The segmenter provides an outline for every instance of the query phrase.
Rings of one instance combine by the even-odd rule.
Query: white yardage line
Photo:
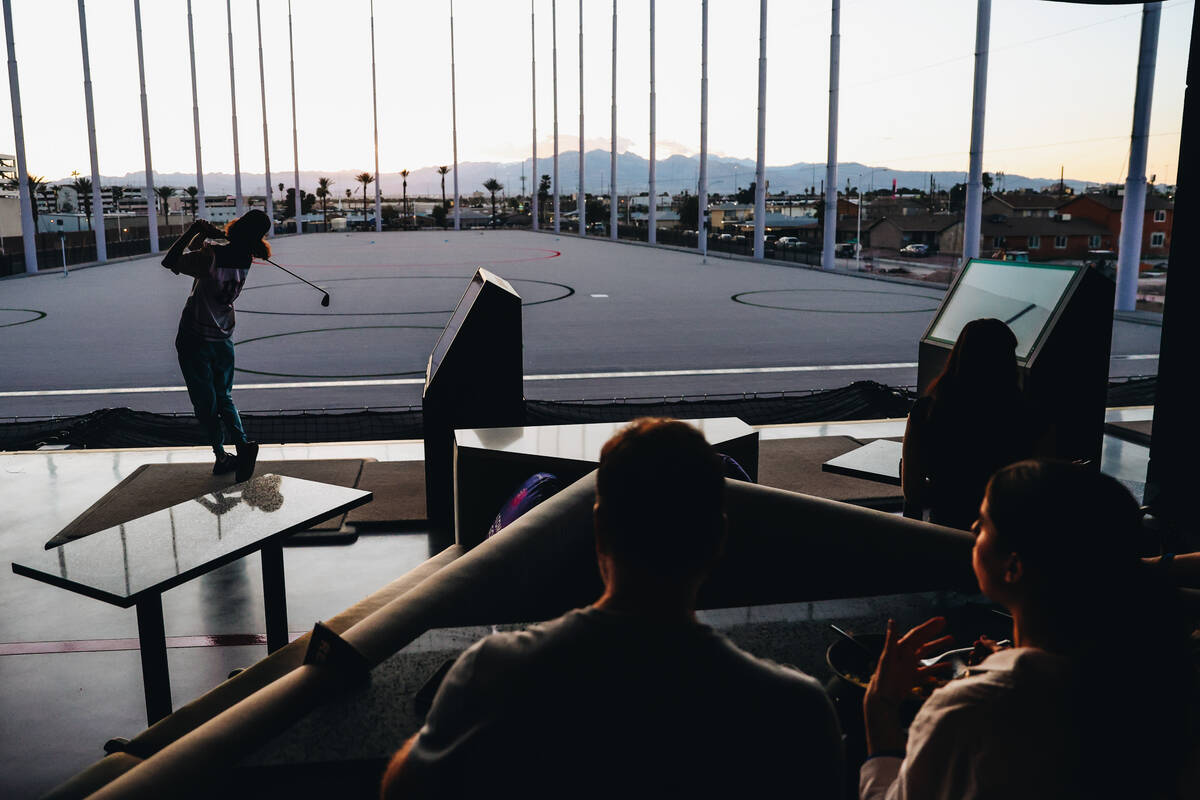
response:
[[[800,373],[906,369],[917,368],[917,362],[893,362],[860,364],[785,366],[776,367],[607,372],[524,375],[524,381],[547,381],[734,375]],[[290,389],[374,387],[410,385],[423,385],[424,378],[314,381],[277,383],[235,384],[238,391]],[[128,387],[0,392],[0,397],[33,397],[169,393],[187,391],[186,386],[162,386],[158,387]],[[1111,356],[1112,360],[1150,360],[1159,358],[1154,354]]]

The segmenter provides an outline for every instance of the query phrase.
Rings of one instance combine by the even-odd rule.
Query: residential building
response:
[[[1065,216],[1088,219],[1103,226],[1113,243],[1108,249],[1117,250],[1119,246],[1123,200],[1123,196],[1114,192],[1090,192],[1074,198],[1060,207],[1059,211]],[[1157,194],[1147,192],[1143,220],[1141,259],[1165,259],[1169,256],[1174,210],[1174,202]]]
[[[928,245],[932,253],[944,250],[954,253],[955,247],[953,234],[947,239],[947,232],[955,226],[961,227],[961,217],[956,214],[941,213],[935,214],[925,211],[921,213],[903,213],[869,221],[865,217],[862,226],[864,245],[875,248],[898,250],[906,245],[916,243]],[[856,221],[851,219],[839,222],[839,230],[845,225],[847,230],[856,227]],[[957,240],[961,250],[961,232]]]
[[[983,200],[981,207],[983,218],[998,215],[1009,217],[1056,217],[1058,207],[1072,199],[1068,196],[1026,191],[1028,192],[1015,192],[997,193],[986,196]]]

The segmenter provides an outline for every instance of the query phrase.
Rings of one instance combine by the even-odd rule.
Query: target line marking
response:
[[[912,369],[918,366],[917,362],[892,362],[856,364],[780,366],[774,367],[697,369],[607,372],[536,374],[523,376],[525,381],[549,381],[737,375],[829,372]],[[237,383],[235,387],[238,391],[291,389],[374,387],[424,384],[424,378],[398,378],[390,379],[335,380],[259,383]],[[145,394],[187,392],[186,386],[161,386],[157,387],[124,387],[0,392],[0,397],[28,397]],[[1119,361],[1157,360],[1157,354],[1112,355],[1111,360]]]

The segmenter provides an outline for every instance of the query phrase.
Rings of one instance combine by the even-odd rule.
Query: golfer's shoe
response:
[[[238,457],[223,451],[216,457],[212,472],[213,475],[221,475],[233,472],[237,469],[238,463]]]
[[[259,444],[252,442],[241,443],[236,445],[237,454],[236,459],[236,481],[240,483],[246,481],[253,475],[256,463],[257,456],[259,449]]]

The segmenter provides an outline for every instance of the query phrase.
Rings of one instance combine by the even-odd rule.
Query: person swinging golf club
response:
[[[254,209],[228,223],[224,230],[206,220],[197,219],[166,253],[161,264],[176,274],[185,274],[195,279],[182,313],[175,343],[179,363],[196,417],[206,431],[215,456],[213,475],[235,472],[238,483],[247,480],[253,475],[259,445],[248,440],[231,394],[234,369],[234,347],[231,338],[235,324],[234,302],[242,290],[254,257],[266,260],[272,251],[264,238],[270,228],[270,220],[262,210]],[[236,448],[236,457],[224,451],[223,422]]]

